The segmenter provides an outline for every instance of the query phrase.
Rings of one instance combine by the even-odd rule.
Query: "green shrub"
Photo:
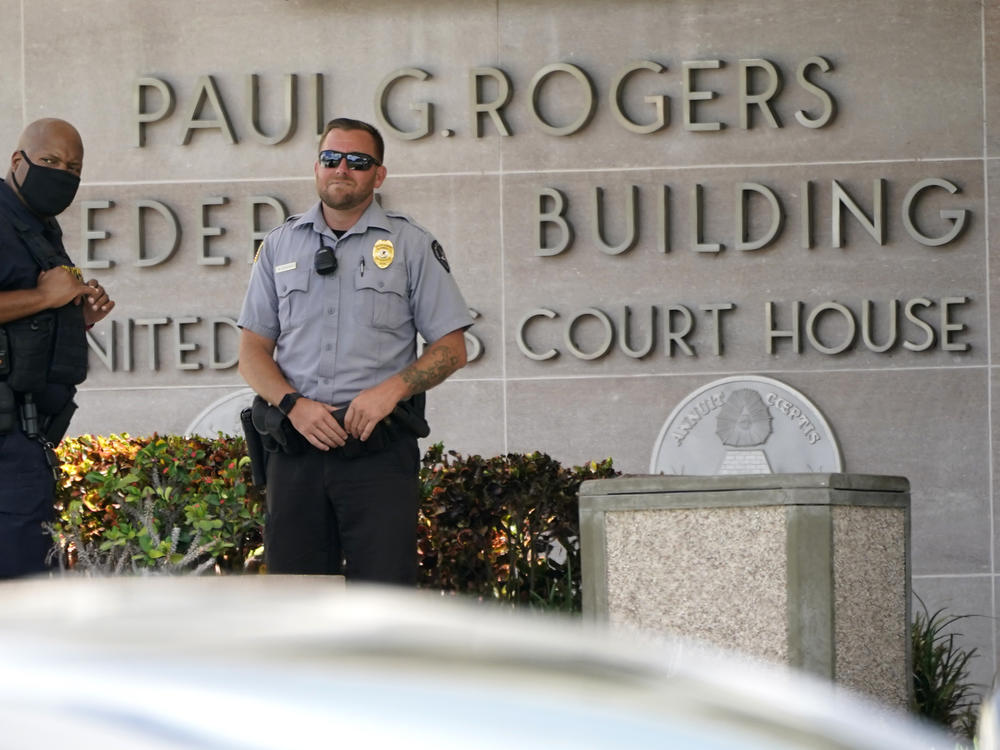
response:
[[[976,648],[967,650],[958,646],[955,641],[962,633],[946,632],[952,625],[972,615],[945,615],[942,608],[930,615],[922,599],[917,598],[922,610],[915,613],[911,627],[914,695],[912,710],[916,713],[969,739],[974,735],[978,712],[979,698],[974,692],[974,686],[969,682],[968,663],[976,654]]]
[[[258,565],[262,552],[263,496],[250,483],[250,469],[242,438],[160,437],[132,438],[124,434],[107,437],[84,436],[63,441],[57,451],[62,461],[63,476],[56,489],[57,521],[51,526],[56,543],[54,550],[61,567],[98,575],[151,572],[170,573],[214,571],[220,573],[250,570]]]
[[[242,437],[203,438],[106,436],[86,436],[65,440],[58,448],[64,474],[56,489],[57,519],[52,528],[55,541],[53,552],[62,568],[88,574],[237,572],[259,570],[263,551],[264,497],[251,483],[251,473]],[[567,469],[545,454],[511,454],[490,458],[462,456],[437,444],[426,451],[420,473],[422,495],[416,539],[422,587],[530,606],[573,611],[580,610],[580,578],[577,492],[583,479],[615,476],[611,460]]]
[[[567,470],[545,453],[511,454],[489,458],[475,455],[464,457],[450,450],[446,456],[440,443],[427,450],[420,474],[422,489],[418,536],[420,586],[516,604],[569,611],[580,611],[580,587],[578,490],[582,480],[616,476],[610,459]]]

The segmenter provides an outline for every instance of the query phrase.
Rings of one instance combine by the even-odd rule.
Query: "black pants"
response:
[[[0,437],[0,579],[39,573],[46,571],[45,558],[52,545],[51,535],[43,529],[42,524],[52,520],[54,485],[52,472],[46,461],[44,450],[38,442],[27,438],[18,428]]]
[[[350,580],[415,586],[417,575],[416,542],[419,454],[416,438],[403,437],[377,453],[348,459],[338,450],[323,452],[310,447],[301,455],[271,454],[268,461],[267,514],[265,529],[265,560],[270,574],[344,574]]]

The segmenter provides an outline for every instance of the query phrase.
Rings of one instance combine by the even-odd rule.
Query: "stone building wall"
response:
[[[569,464],[611,456],[625,472],[644,472],[663,420],[685,395],[718,377],[746,374],[771,376],[809,396],[839,438],[846,471],[904,475],[912,482],[914,588],[931,605],[962,613],[996,615],[994,409],[997,376],[992,319],[1000,218],[1000,3],[995,0],[690,0],[532,3],[519,0],[357,1],[295,0],[0,0],[4,85],[0,90],[0,138],[12,149],[22,125],[40,116],[62,116],[80,127],[88,151],[78,201],[61,217],[70,250],[112,292],[119,306],[93,333],[92,375],[80,395],[74,432],[177,432],[245,386],[235,370],[236,318],[260,232],[315,200],[311,174],[318,126],[331,116],[350,115],[381,122],[388,144],[383,204],[410,213],[438,236],[477,319],[468,339],[474,361],[429,398],[434,439],[462,452],[544,451]],[[988,682],[996,659],[993,619],[967,621],[966,640],[982,649],[975,676]]]

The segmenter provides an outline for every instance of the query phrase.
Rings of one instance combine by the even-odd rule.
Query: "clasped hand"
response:
[[[342,427],[333,416],[335,407],[304,397],[297,400],[288,415],[293,426],[315,447],[321,450],[326,450],[343,446],[350,435],[365,442],[371,435],[376,425],[393,410],[397,403],[375,387],[361,392],[351,403],[345,415]]]
[[[59,266],[39,273],[36,287],[43,295],[46,302],[46,308],[57,308],[72,302],[85,305],[83,312],[85,323],[89,326],[103,319],[114,308],[115,304],[95,278],[83,283],[68,267]]]

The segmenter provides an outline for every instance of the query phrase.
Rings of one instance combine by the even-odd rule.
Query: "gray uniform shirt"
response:
[[[430,343],[473,322],[439,244],[428,232],[402,215],[384,211],[374,200],[355,225],[338,240],[325,222],[319,202],[305,214],[291,217],[267,235],[255,260],[238,325],[276,342],[274,358],[291,386],[309,398],[337,406],[344,405],[362,391],[401,371],[416,359],[416,333]],[[323,276],[314,270],[314,257],[322,244],[334,250],[338,266],[334,273]]]

